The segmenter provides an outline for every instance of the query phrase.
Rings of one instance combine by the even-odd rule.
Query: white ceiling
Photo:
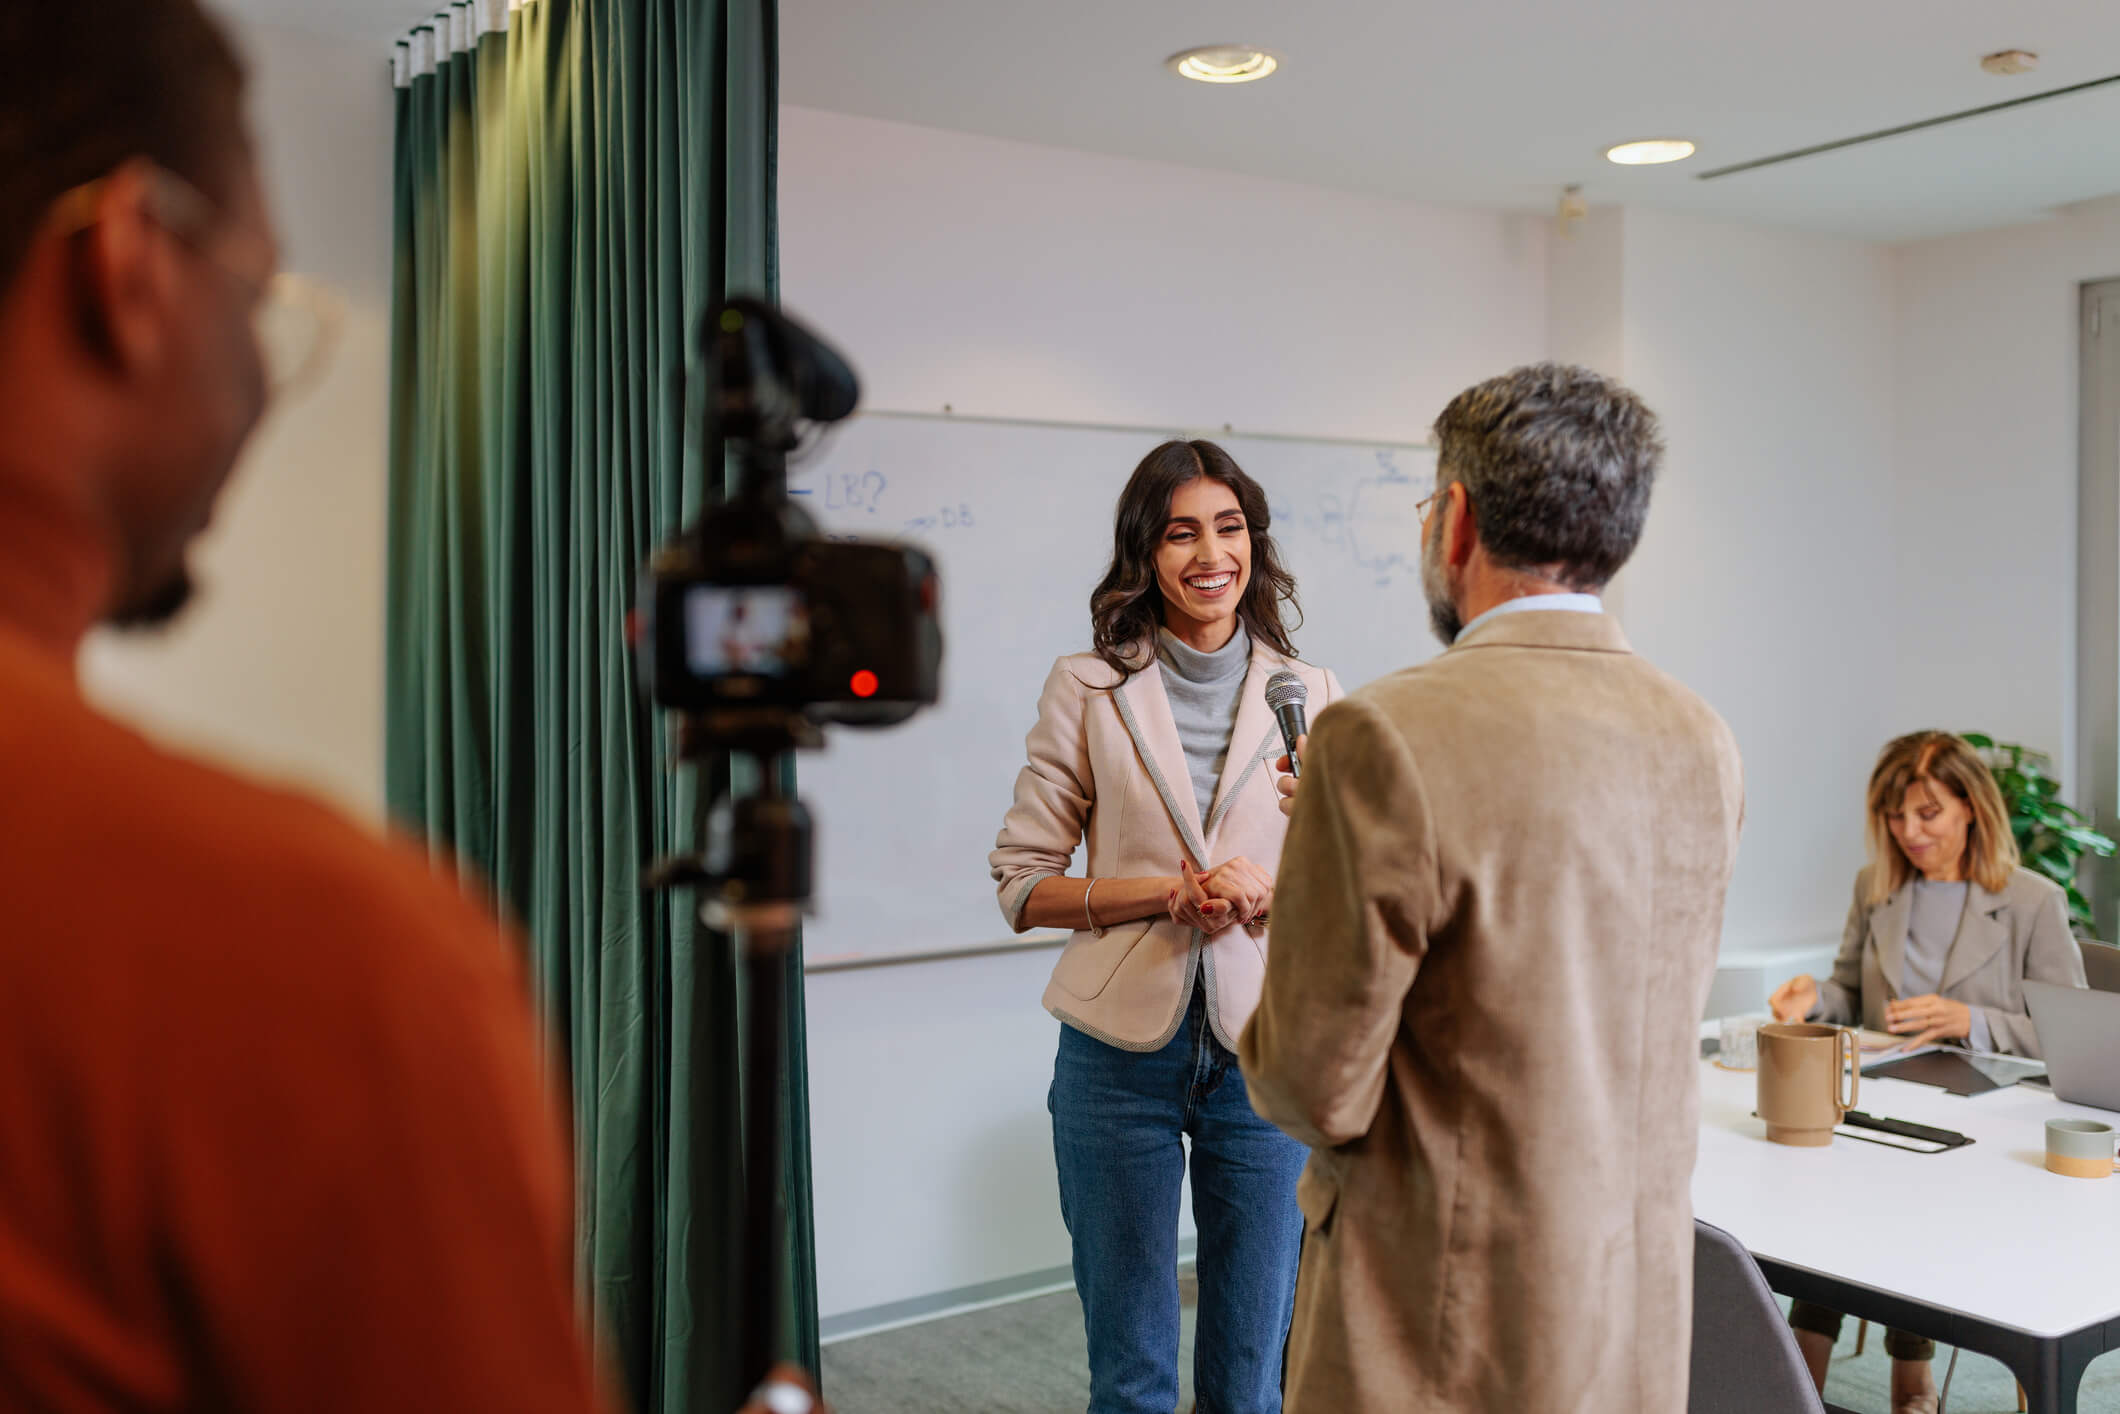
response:
[[[1871,239],[1908,239],[2032,219],[2057,206],[2120,192],[2120,84],[1754,172],[1700,182],[1703,170],[2120,73],[2120,5],[2107,0],[1322,0],[1066,0],[781,0],[782,96],[789,103],[1033,142],[1447,203],[1550,211],[1564,183],[1581,183],[1593,203],[1636,202]],[[232,9],[378,45],[435,6],[406,0],[231,0]],[[1160,62],[1179,48],[1214,42],[1256,43],[1282,56],[1282,71],[1260,84],[1220,87],[1177,80]],[[1665,168],[1617,169],[1599,156],[1608,143],[1658,134],[1693,137],[1702,149],[1694,160]],[[2044,61],[2033,75],[1999,79],[1978,69],[1979,56],[2006,47],[2037,51]]]

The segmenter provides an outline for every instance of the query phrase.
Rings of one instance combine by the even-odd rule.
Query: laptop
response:
[[[2058,1099],[2120,1112],[2120,994],[2053,984],[2027,979],[2022,985],[2048,1068],[2049,1080]]]

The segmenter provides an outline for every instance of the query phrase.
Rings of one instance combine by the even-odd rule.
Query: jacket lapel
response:
[[[1236,796],[1267,755],[1280,744],[1278,726],[1265,699],[1265,682],[1284,660],[1255,642],[1240,695],[1224,766],[1204,834],[1204,840],[1210,844]]]
[[[2009,941],[2010,931],[2008,923],[2001,915],[2005,907],[2005,900],[1975,882],[1969,884],[1966,908],[1946,961],[1938,992],[1947,992],[1952,985],[1980,969]]]
[[[1197,803],[1158,662],[1154,659],[1113,690],[1113,700],[1140,759],[1196,867],[1206,868],[1203,834]]]
[[[1891,995],[1896,998],[1900,996],[1903,971],[1904,951],[1911,904],[1912,884],[1903,885],[1871,914],[1871,925],[1877,944],[1879,967]]]

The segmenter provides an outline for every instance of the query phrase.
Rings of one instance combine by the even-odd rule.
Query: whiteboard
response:
[[[1434,452],[1427,447],[869,412],[842,424],[818,453],[790,470],[790,490],[830,534],[902,538],[922,545],[936,557],[941,577],[945,655],[941,703],[903,725],[879,730],[832,728],[827,749],[800,757],[797,783],[817,822],[817,915],[806,929],[805,952],[813,964],[868,956],[981,948],[1007,937],[986,859],[1009,804],[1041,687],[1056,657],[1089,648],[1089,596],[1108,564],[1116,499],[1140,457],[1169,436],[1203,435],[1223,446],[1267,491],[1274,536],[1296,581],[1304,621],[1293,637],[1300,658],[1335,671],[1348,690],[1438,652],[1419,583],[1418,503],[1433,488]]]

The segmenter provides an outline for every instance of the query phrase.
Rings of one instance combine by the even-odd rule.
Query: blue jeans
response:
[[[1073,1269],[1084,1310],[1091,1372],[1090,1414],[1173,1414],[1178,1398],[1179,1293],[1176,1272],[1177,1223],[1185,1158],[1180,1135],[1190,1135],[1199,1299],[1193,1380],[1198,1414],[1278,1414],[1302,1230],[1294,1189],[1309,1151],[1255,1114],[1234,1055],[1213,1036],[1206,1015],[1199,987],[1173,1040],[1156,1052],[1129,1052],[1062,1025],[1050,1098],[1063,1218],[1073,1241]]]

